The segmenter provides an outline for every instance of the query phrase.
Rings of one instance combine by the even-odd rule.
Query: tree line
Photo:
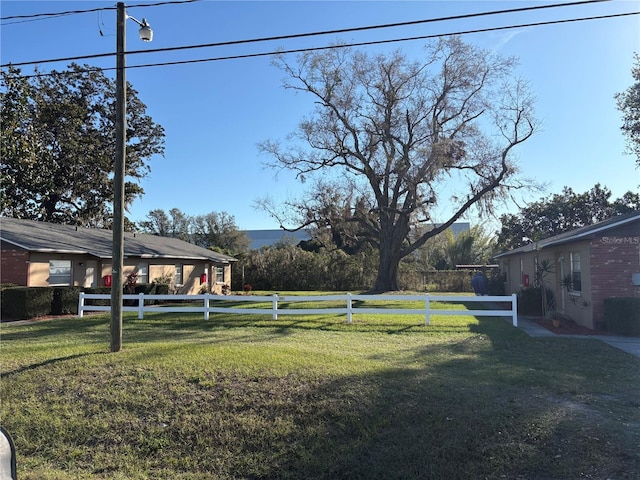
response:
[[[232,215],[225,212],[212,212],[206,215],[190,217],[175,207],[167,213],[161,210],[152,210],[145,219],[137,224],[138,232],[178,238],[236,257],[238,261],[233,267],[232,289],[240,291],[246,283],[259,290],[371,290],[377,274],[378,252],[373,246],[366,244],[356,246],[343,231],[334,231],[330,228],[309,228],[310,240],[295,244],[285,236],[280,242],[253,250],[249,248],[250,242],[245,233],[239,230]],[[610,189],[597,184],[586,192],[578,193],[565,186],[561,193],[548,195],[522,208],[515,214],[505,214],[500,217],[501,228],[497,233],[489,231],[481,225],[475,225],[455,236],[451,228],[431,239],[400,263],[398,281],[400,290],[423,290],[433,272],[454,270],[461,265],[491,265],[496,254],[577,228],[593,224],[611,217],[640,210],[640,195],[629,191],[619,198],[613,199]]]

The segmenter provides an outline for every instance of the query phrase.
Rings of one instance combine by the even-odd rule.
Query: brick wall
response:
[[[3,246],[0,257],[0,283],[10,283],[22,286],[27,286],[29,261],[29,253],[25,250],[14,248],[6,248]]]
[[[632,274],[640,272],[640,236],[636,225],[635,229],[624,229],[614,232],[609,232],[604,236],[593,238],[591,248],[591,264],[593,317],[596,327],[601,326],[604,320],[604,299],[614,297],[640,297],[640,287],[632,285]]]

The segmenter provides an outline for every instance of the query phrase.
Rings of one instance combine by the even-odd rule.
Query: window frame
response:
[[[215,266],[216,284],[224,284],[224,267],[219,266]]]
[[[184,265],[182,264],[175,264],[174,267],[174,284],[179,287],[184,285],[184,281],[183,277],[184,273]]]
[[[136,267],[135,272],[136,272],[138,276],[137,283],[144,284],[149,283],[149,264],[145,262],[139,262]]]
[[[570,252],[570,257],[571,286],[570,294],[578,296],[582,293],[581,263],[581,259],[580,252]]]
[[[54,286],[73,286],[73,281],[72,260],[55,260],[51,259],[53,260],[49,260],[49,274],[48,281],[49,285]],[[52,268],[68,270],[68,273],[52,273]],[[54,262],[60,264],[64,262],[65,266],[53,266]],[[56,281],[52,281],[52,279],[60,279],[67,280],[64,282]]]

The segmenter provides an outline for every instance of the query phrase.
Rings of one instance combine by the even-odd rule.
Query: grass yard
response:
[[[530,338],[503,319],[436,315],[427,327],[422,316],[356,315],[349,326],[344,316],[283,316],[275,321],[264,315],[213,315],[205,322],[200,314],[155,314],[140,319],[125,313],[122,353],[109,353],[109,316],[57,319],[25,325],[1,324],[0,422],[12,435],[18,451],[18,472],[20,480],[83,479],[387,479],[640,479],[640,359],[590,339]]]

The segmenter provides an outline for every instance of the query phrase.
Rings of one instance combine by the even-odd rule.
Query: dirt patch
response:
[[[600,330],[593,330],[575,323],[574,321],[562,320],[559,326],[555,327],[552,323],[552,320],[548,319],[536,318],[534,322],[543,327],[556,334],[581,335],[611,335],[610,333]]]

